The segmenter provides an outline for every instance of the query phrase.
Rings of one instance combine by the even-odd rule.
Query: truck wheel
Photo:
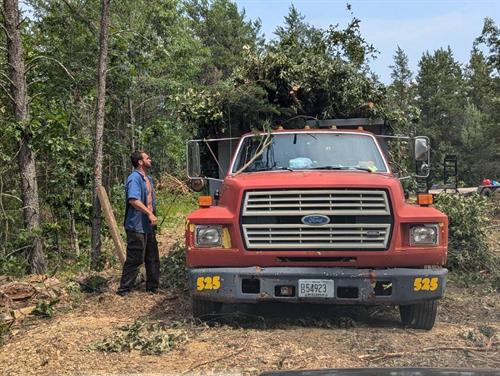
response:
[[[480,193],[481,196],[488,197],[492,196],[492,189],[490,188],[483,188]]]
[[[193,317],[198,318],[207,318],[211,315],[216,314],[220,311],[223,303],[211,301],[206,300],[192,299],[192,311]]]
[[[408,328],[429,330],[433,328],[437,314],[438,300],[429,300],[421,303],[409,305],[400,305],[399,307],[401,320],[403,327],[408,327]]]

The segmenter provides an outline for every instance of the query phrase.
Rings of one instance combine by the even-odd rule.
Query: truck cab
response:
[[[258,303],[264,301],[339,304],[399,305],[403,326],[431,330],[436,319],[437,301],[444,294],[447,271],[444,267],[447,255],[448,233],[447,216],[426,203],[422,205],[407,203],[400,180],[392,173],[380,143],[374,134],[360,129],[306,129],[278,130],[242,135],[217,196],[200,197],[200,208],[188,215],[186,231],[186,258],[194,316],[203,317],[217,312],[223,303]]]

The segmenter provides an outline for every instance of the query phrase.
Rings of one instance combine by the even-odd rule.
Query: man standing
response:
[[[151,166],[152,161],[148,154],[142,151],[134,151],[131,156],[131,162],[135,169],[128,177],[125,190],[126,200],[125,220],[124,224],[127,236],[127,253],[119,288],[117,294],[124,296],[132,290],[141,265],[145,262],[146,276],[146,291],[155,293],[159,285],[160,264],[158,248],[154,230],[157,224],[156,209],[156,201],[152,177],[146,175]]]

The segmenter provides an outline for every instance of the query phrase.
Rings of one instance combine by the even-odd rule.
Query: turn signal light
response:
[[[417,194],[417,203],[421,206],[428,206],[433,204],[433,195],[431,194]]]
[[[213,202],[212,197],[210,196],[200,196],[198,199],[199,206],[205,208],[212,206]]]

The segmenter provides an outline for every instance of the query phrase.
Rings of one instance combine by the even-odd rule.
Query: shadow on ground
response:
[[[224,325],[239,329],[284,329],[292,327],[327,328],[344,328],[361,327],[384,328],[401,328],[397,307],[380,306],[330,305],[264,302],[257,304],[224,304],[220,313],[204,317],[200,320],[192,318],[189,297],[173,294],[168,295],[152,308],[146,315],[150,319],[164,321],[176,320],[204,322],[208,326],[219,326]]]

